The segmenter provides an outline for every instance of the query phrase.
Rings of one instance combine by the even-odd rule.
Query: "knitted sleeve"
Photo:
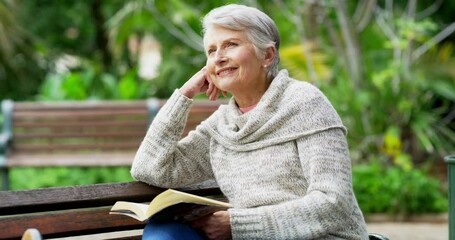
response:
[[[209,141],[207,136],[199,131],[193,131],[185,138],[180,140],[186,123],[189,111],[192,105],[192,100],[186,97],[176,90],[166,103],[160,110],[150,126],[136,154],[132,165],[131,172],[133,179],[157,186],[169,188],[182,187],[190,184],[197,183],[213,178],[213,173],[210,166],[209,159]]]
[[[353,213],[357,206],[352,192],[350,159],[348,155],[348,148],[342,129],[332,129],[304,137],[297,140],[297,145],[302,168],[304,172],[304,176],[308,183],[308,190],[305,196],[282,204],[246,209],[230,209],[233,239],[313,239],[335,235],[339,238],[346,239],[366,239],[366,233],[362,233],[363,223]]]

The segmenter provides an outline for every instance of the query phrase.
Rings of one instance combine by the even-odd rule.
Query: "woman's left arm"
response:
[[[362,226],[354,215],[361,212],[356,212],[357,204],[352,189],[352,182],[351,165],[347,143],[342,129],[335,128],[298,139],[297,144],[300,160],[304,176],[308,183],[307,194],[301,198],[276,205],[247,209],[230,209],[232,230],[233,236],[243,238],[253,238],[258,237],[257,233],[261,233],[261,237],[281,239],[312,239],[343,232],[352,230],[354,235],[344,236],[352,240]]]

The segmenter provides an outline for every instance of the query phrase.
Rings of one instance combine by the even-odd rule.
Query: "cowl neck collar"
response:
[[[336,112],[323,94],[316,88],[308,83],[295,80],[290,78],[286,70],[281,70],[278,74],[272,81],[269,87],[262,97],[254,109],[243,114],[239,109],[233,97],[231,98],[227,105],[223,105],[204,123],[207,127],[208,134],[222,145],[230,149],[238,151],[246,151],[258,149],[272,145],[294,140],[301,137],[331,128],[341,128],[346,131],[339,118]]]

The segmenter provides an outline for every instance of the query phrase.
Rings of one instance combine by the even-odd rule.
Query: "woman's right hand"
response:
[[[220,95],[227,96],[226,92],[219,90],[211,80],[206,73],[206,69],[204,67],[190,78],[180,89],[180,92],[188,98],[192,98],[196,95],[200,93],[205,92],[209,99],[213,101],[217,99]]]

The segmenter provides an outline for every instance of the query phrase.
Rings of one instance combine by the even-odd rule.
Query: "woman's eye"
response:
[[[207,51],[207,54],[210,55],[216,51],[213,49],[211,49]]]
[[[232,42],[230,42],[226,45],[231,46],[236,46],[239,44]]]

